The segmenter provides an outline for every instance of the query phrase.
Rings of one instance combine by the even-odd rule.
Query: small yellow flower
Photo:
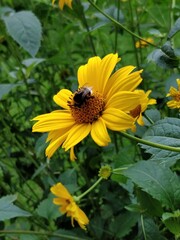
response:
[[[173,99],[167,102],[167,106],[170,108],[175,109],[175,108],[180,109],[180,79],[178,79],[176,80],[178,87],[177,89],[173,87],[170,87],[169,93],[167,95],[168,98],[169,96]]]
[[[72,0],[59,0],[59,7],[62,11],[64,6],[65,5],[66,5],[70,8],[72,8]],[[54,4],[56,0],[52,0],[52,4]]]
[[[50,190],[58,198],[54,198],[53,201],[53,203],[60,206],[59,211],[64,214],[66,213],[67,217],[71,217],[71,223],[74,228],[74,220],[76,220],[81,228],[85,230],[86,230],[86,226],[89,222],[89,220],[86,215],[78,206],[75,202],[73,198],[69,192],[62,183],[57,183],[56,185],[52,186]]]
[[[148,46],[148,43],[142,40],[138,40],[137,42],[136,40],[135,47],[138,48],[143,48]],[[154,40],[150,37],[146,38],[144,38],[145,40],[151,43],[154,43]]]
[[[154,99],[149,99],[148,97],[151,92],[151,90],[147,91],[146,93],[142,90],[136,90],[133,92],[137,92],[135,93],[139,94],[140,100],[140,104],[138,104],[135,108],[130,111],[130,115],[134,118],[135,118],[138,124],[142,126],[144,125],[143,116],[142,118],[142,113],[147,109],[148,105],[151,105],[156,104],[156,100]]]

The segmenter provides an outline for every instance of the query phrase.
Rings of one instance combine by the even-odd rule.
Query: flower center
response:
[[[141,111],[141,105],[139,104],[136,108],[130,111],[130,115],[134,118],[138,117],[140,115]]]
[[[180,102],[180,92],[178,92],[174,97],[174,99],[178,102]]]
[[[68,104],[71,110],[71,113],[77,123],[91,123],[97,120],[102,114],[105,105],[103,96],[99,93],[97,92],[93,92],[91,88],[86,87],[82,87],[75,92],[70,99],[69,98]]]

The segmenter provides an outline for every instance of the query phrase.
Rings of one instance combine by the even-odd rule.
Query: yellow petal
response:
[[[58,130],[57,133],[59,136],[58,138],[57,135],[55,139],[55,136],[51,141],[46,149],[46,155],[48,158],[52,158],[51,157],[58,148],[60,147],[67,137],[68,133],[68,131],[63,135],[58,134]]]
[[[95,88],[97,91],[97,80],[98,82],[100,72],[99,71],[101,61],[100,57],[98,57],[97,56],[89,59],[87,64],[82,66],[78,69],[78,77],[79,87],[81,87],[85,85],[88,85]]]
[[[65,129],[60,129],[52,131],[51,130],[48,134],[48,138],[47,136],[46,142],[49,142],[51,140],[55,140],[69,131],[70,128],[63,128]]]
[[[121,91],[111,96],[106,105],[106,108],[115,108],[119,109],[123,111],[129,111],[135,108],[140,102],[140,98],[139,94],[133,92],[125,91]]]
[[[131,73],[128,75],[126,75],[129,70],[133,68],[131,67],[127,69],[127,71],[124,71],[124,75],[122,72],[122,75],[120,69],[119,72],[121,74],[116,73],[111,77],[109,81],[111,82],[115,82],[116,83],[112,84],[112,87],[110,87],[108,92],[106,98],[108,98],[114,94],[120,91],[133,91],[142,81],[141,75],[139,74],[143,71],[142,70]]]
[[[123,67],[118,70],[113,74],[112,75],[109,79],[109,81],[108,81],[104,90],[104,95],[106,96],[111,90],[112,89],[116,88],[116,84],[117,85],[121,84],[123,88],[124,86],[125,85],[120,82],[122,81],[137,67],[133,66],[125,66],[127,67]],[[127,89],[122,89],[125,90],[129,90],[129,88]]]
[[[70,90],[66,89],[63,89],[59,91],[53,98],[54,102],[58,105],[65,109],[69,109],[68,103],[67,103],[69,99],[72,95],[72,92]]]
[[[72,8],[72,0],[59,0],[59,7],[62,11],[65,3],[69,8]]]
[[[69,199],[71,202],[73,199],[71,195],[64,185],[62,183],[58,183],[56,184],[50,188],[50,191],[56,196],[62,198]]]
[[[69,111],[61,110],[57,111],[46,114],[40,115],[34,118],[33,120],[40,120],[36,123],[35,123],[32,129],[33,132],[47,132],[59,129],[67,128],[73,126],[75,123],[74,119],[71,115]]]
[[[144,126],[144,123],[142,114],[140,112],[139,118],[138,116],[137,122],[139,125]]]
[[[63,144],[62,147],[65,148],[65,152],[66,151],[74,146],[84,139],[90,132],[91,130],[91,124],[75,124],[71,129],[68,134],[67,138]]]
[[[76,157],[74,153],[74,147],[71,147],[70,152],[70,160],[73,161],[77,158]]]
[[[104,90],[106,89],[106,85],[110,77],[110,76],[118,61],[118,54],[107,54],[102,60],[100,66],[99,73],[100,71],[99,79],[94,79],[94,81],[97,81],[98,86],[97,90],[103,94],[104,94]]]
[[[76,214],[75,219],[78,223],[81,228],[85,230],[86,230],[86,229],[85,225],[89,224],[89,220],[85,213],[77,206]]]
[[[134,119],[130,116],[124,112],[120,110],[113,108],[107,108],[103,113],[102,117],[105,122],[106,126],[110,129],[116,131],[120,131],[130,129],[133,127],[134,123]]]
[[[106,126],[102,118],[99,118],[98,120],[92,123],[92,125],[91,136],[96,143],[100,146],[107,146],[110,141],[111,141],[109,136],[107,130]]]

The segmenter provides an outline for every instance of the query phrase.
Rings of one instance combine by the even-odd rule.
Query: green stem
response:
[[[112,22],[123,29],[130,34],[139,39],[149,44],[150,45],[155,46],[153,47],[160,48],[154,44],[149,42],[143,38],[131,31],[119,22],[113,18],[109,15],[104,12],[94,3],[93,2],[92,0],[88,0],[89,3],[95,8],[103,15],[107,18]]]
[[[129,168],[127,167],[119,167],[121,168],[116,168],[112,170],[112,172],[113,174],[117,174],[121,171],[126,170]]]
[[[56,237],[61,239],[64,238],[62,239],[78,240],[82,240],[85,238],[83,238],[72,236],[67,235],[69,236],[65,235],[67,234],[62,234],[47,232],[33,231],[17,230],[0,230],[0,235],[15,234],[23,234],[32,235],[47,236]]]
[[[118,28],[119,27],[115,26],[115,41],[114,52],[117,52],[117,48],[118,38]],[[119,22],[120,13],[119,8],[120,10],[120,1],[117,1],[117,10],[118,8],[117,13],[117,21]]]
[[[136,40],[134,35],[131,36],[132,38],[134,51],[136,62],[138,69],[140,68],[139,59],[136,47],[135,44],[136,46]],[[131,2],[130,0],[128,2],[129,4],[130,16],[131,26],[131,30],[134,32],[135,31],[134,22],[133,12]]]
[[[169,146],[156,143],[152,142],[142,139],[139,138],[124,132],[121,132],[121,136],[122,134],[123,136],[136,141],[143,144],[157,148],[170,151],[179,152],[180,152],[180,148],[178,147],[173,147]]]
[[[146,234],[144,226],[144,222],[143,215],[141,215],[141,222],[143,234],[144,236],[144,240],[147,240]]]
[[[79,196],[75,196],[75,201],[78,201],[83,197],[93,190],[103,179],[101,176],[92,186]]]
[[[80,16],[79,16],[82,21],[82,22],[84,25],[88,34],[90,44],[92,48],[93,54],[96,56],[97,55],[94,44],[89,28],[88,23],[86,19],[86,17],[84,13],[84,9],[83,8],[80,0],[76,0],[79,4],[81,6],[79,10],[80,12],[79,11]]]

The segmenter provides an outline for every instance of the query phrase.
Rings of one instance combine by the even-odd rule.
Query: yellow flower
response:
[[[73,198],[69,192],[62,183],[57,183],[57,184],[51,187],[50,190],[57,198],[55,198],[53,199],[53,203],[60,206],[59,210],[60,210],[61,213],[65,214],[65,212],[68,217],[71,217],[71,223],[74,228],[74,220],[76,220],[81,228],[85,230],[87,228],[85,227],[89,222],[89,220],[84,212],[78,207]]]
[[[70,149],[70,159],[75,160],[74,150],[74,146],[83,140],[87,135],[91,134],[92,139],[100,146],[107,146],[110,141],[111,141],[107,130],[108,129],[115,131],[121,131],[133,128],[134,126],[134,118],[127,112],[135,108],[140,102],[139,94],[133,92],[137,86],[141,83],[142,79],[140,75],[141,71],[131,72],[136,68],[133,66],[127,66],[120,69],[113,74],[112,72],[119,59],[117,54],[108,54],[102,59],[99,57],[94,57],[90,58],[87,64],[82,66],[78,70],[78,80],[79,86],[78,90],[73,93],[69,90],[65,89],[60,90],[53,98],[57,105],[61,106],[64,110],[57,110],[50,113],[41,115],[34,118],[33,120],[38,120],[33,127],[33,132],[49,132],[47,141],[51,141],[45,152],[49,159],[53,154],[61,145],[66,151]]]
[[[138,95],[139,93],[140,100],[140,104],[137,105],[134,109],[130,111],[130,115],[135,118],[138,124],[142,126],[144,125],[143,116],[142,118],[142,113],[147,109],[148,105],[151,105],[156,104],[156,100],[154,99],[149,99],[148,97],[151,92],[151,90],[148,90],[146,93],[142,90],[137,90],[133,91],[137,93]]]
[[[173,99],[167,102],[167,106],[170,108],[175,109],[175,108],[180,109],[180,79],[175,80],[177,81],[178,88],[177,89],[173,87],[170,87],[169,93],[167,95],[168,98],[169,96]]]
[[[137,42],[136,40],[135,47],[138,48],[143,48],[148,46],[148,43],[142,40],[138,40]],[[154,43],[154,40],[150,37],[146,38],[144,38],[145,40],[151,43]]]
[[[65,5],[66,5],[70,8],[72,8],[72,0],[59,0],[59,7],[62,11],[64,6]],[[52,0],[52,4],[55,4],[53,3],[57,0]]]

